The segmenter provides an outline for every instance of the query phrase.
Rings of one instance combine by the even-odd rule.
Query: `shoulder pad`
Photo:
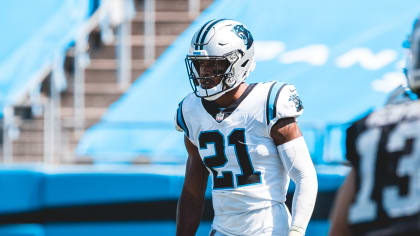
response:
[[[176,130],[181,132],[185,132],[185,135],[189,136],[189,132],[186,124],[184,118],[182,108],[183,101],[181,101],[178,106],[177,112],[176,112],[174,120]]]
[[[273,125],[278,119],[292,117],[296,117],[300,116],[303,112],[303,106],[302,102],[299,97],[297,92],[295,86],[285,83],[278,82],[274,82],[271,86],[268,95],[266,105],[266,117],[267,125]]]

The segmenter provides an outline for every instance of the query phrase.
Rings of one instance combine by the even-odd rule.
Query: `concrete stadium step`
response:
[[[117,63],[116,59],[93,59],[85,72],[85,79],[86,83],[117,83]],[[132,60],[131,81],[136,80],[151,64],[145,64],[143,60]]]
[[[19,138],[18,142],[24,144],[40,143],[44,142],[44,130],[34,130],[30,131],[26,130],[22,130],[20,135]],[[62,127],[62,134],[67,134],[72,133],[72,135],[68,135],[65,140],[68,143],[78,143],[80,138],[81,138],[82,134],[72,132],[73,125],[69,128]],[[96,123],[96,120],[95,122],[91,121],[87,121],[86,125],[92,125]]]
[[[44,133],[41,131],[32,131],[28,132],[26,131],[21,133],[19,140],[13,143],[13,162],[39,162],[43,161],[44,149]],[[80,134],[78,137],[76,133],[70,132],[66,130],[61,137],[60,145],[55,145],[56,149],[60,146],[60,150],[55,150],[58,154],[60,159],[63,160],[67,159],[69,160],[73,159],[75,150],[80,139]]]
[[[188,10],[188,0],[156,0],[155,10],[158,11],[184,11]],[[136,11],[144,11],[144,0],[136,0],[135,3]],[[200,9],[203,10],[207,8],[213,1],[214,0],[201,0],[200,3]]]
[[[173,11],[169,11],[165,12],[155,12],[155,31],[156,35],[178,35],[184,31],[191,23],[195,17],[191,17],[188,12],[184,11],[179,12]],[[138,12],[132,22],[132,35],[144,35],[144,12]]]
[[[19,126],[19,127],[21,134],[19,138],[19,142],[21,138],[23,138],[23,142],[28,142],[29,140],[22,137],[26,135],[26,134],[33,135],[30,133],[43,133],[44,131],[44,120],[39,118],[40,119],[35,119],[30,121],[26,121]],[[66,113],[69,113],[68,110],[73,110],[70,108],[64,108],[62,113],[66,114],[63,114],[67,116],[62,118],[60,121],[63,129],[70,129],[74,128],[74,121],[73,117],[67,114]],[[89,127],[93,125],[98,122],[98,119],[100,119],[103,112],[101,110],[101,114],[97,113],[91,114],[90,109],[88,108],[85,113],[86,113],[86,117],[90,116],[94,116],[94,118],[90,117],[85,119],[85,127]]]
[[[92,59],[90,64],[89,65],[86,69],[87,70],[117,70],[117,60],[115,59]],[[144,63],[144,60],[132,60],[132,70],[135,71],[142,71],[146,69],[149,65]]]
[[[109,68],[107,69],[102,69],[90,68],[92,69],[87,69],[85,72],[85,81],[88,83],[116,83],[117,79],[117,77],[116,73],[117,73],[116,69]],[[129,82],[133,82],[146,70],[133,70],[131,76],[131,81]]]
[[[97,107],[107,107],[118,99],[122,94],[123,93],[111,94],[104,94],[98,93],[94,94],[90,93],[89,94],[85,94],[85,106],[88,107],[96,106]],[[74,102],[73,97],[67,96],[66,96],[62,98],[61,105],[65,107],[68,107],[73,106]]]
[[[75,123],[73,117],[69,118],[67,118],[62,120],[61,122],[62,124],[62,128],[67,130],[65,131],[68,132],[72,131],[75,127]],[[85,127],[90,127],[98,122],[101,117],[100,114],[96,114],[95,118],[85,119]]]
[[[13,162],[39,162],[43,161],[44,149],[44,142],[34,143],[29,143],[15,142],[13,145]],[[75,154],[74,153],[78,144],[77,142],[69,142],[65,143],[63,142],[60,147],[60,151],[56,150],[57,153],[60,153],[55,157],[62,163],[71,162],[74,158]],[[79,162],[91,162],[91,160],[79,160]],[[55,146],[57,150],[58,146]]]
[[[22,123],[19,127],[21,133],[24,132],[36,132],[43,131],[44,129],[44,123],[43,119],[39,118],[35,118],[37,119],[26,120],[23,122]]]
[[[85,119],[90,119],[94,120],[95,119],[99,120],[102,116],[108,109],[108,107],[89,107],[85,108]],[[74,111],[73,107],[62,107],[61,110],[61,117],[64,118],[69,118],[73,117],[74,113]]]
[[[16,156],[32,156],[34,160],[39,159],[39,157],[42,157],[43,155],[44,144],[42,143],[31,143],[30,145],[23,143],[17,142],[13,144],[13,155]]]
[[[29,131],[26,130],[22,132],[21,133],[19,137],[19,143],[22,144],[42,143],[44,142],[44,132],[41,130],[39,130]]]
[[[179,35],[158,35],[155,37],[156,43],[155,41],[156,46],[168,46],[172,44],[178,36]],[[132,45],[139,46],[143,46],[145,45],[146,37],[143,35],[132,35]]]
[[[103,82],[99,83],[85,83],[85,93],[88,94],[102,94],[106,96],[108,94],[120,94],[124,93],[127,89],[128,88],[122,88],[115,83],[108,83]],[[70,83],[68,86],[67,90],[65,92],[66,95],[71,96],[73,95],[74,88],[74,84]]]
[[[93,125],[99,121],[102,116],[108,109],[108,107],[85,107],[85,127],[89,127]],[[41,116],[41,118],[37,118],[29,120],[26,120],[20,124],[19,128],[22,135],[24,131],[25,132],[44,132],[44,120]],[[74,128],[74,121],[73,119],[74,111],[73,107],[61,107],[61,119],[60,121],[64,129],[65,128]]]
[[[132,59],[134,59],[132,63],[134,64],[138,62],[141,62],[144,57],[145,36],[141,35],[132,35],[131,38],[131,47]],[[155,42],[156,46],[155,51],[156,59],[160,55],[174,42],[178,35],[173,35],[167,34],[169,35],[159,35],[155,37]],[[98,58],[105,59],[116,59],[116,48],[117,46],[115,42],[108,45],[103,45],[97,50],[92,53],[91,57],[94,59]]]
[[[115,59],[116,57],[116,46],[114,43],[109,45],[104,45],[100,48],[92,53],[91,56],[92,59]],[[144,58],[144,54],[145,48],[143,45],[132,45],[131,49],[132,59],[133,59],[137,61],[141,60]],[[167,49],[169,45],[164,45],[160,46],[156,46],[155,49],[155,55],[157,59],[166,49]]]
[[[18,153],[14,153],[12,158],[14,163],[34,163],[34,162],[38,163],[43,161],[43,156],[39,155],[38,156],[34,155],[21,155]]]
[[[44,132],[42,131],[32,131],[28,132],[22,132],[19,138],[19,144],[32,145],[32,144],[43,143],[44,141]],[[66,137],[66,142],[73,144],[78,143],[78,141],[80,138],[80,136],[76,135],[68,135],[68,137]]]

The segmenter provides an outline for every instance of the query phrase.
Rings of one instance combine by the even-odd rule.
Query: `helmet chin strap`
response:
[[[214,101],[216,100],[226,93],[228,91],[223,91],[225,92],[222,92],[218,94],[212,96],[206,97],[204,97],[204,99],[210,101]]]
[[[240,85],[245,79],[245,78],[240,81],[238,81],[236,85],[228,89],[224,90],[224,91],[214,95],[206,97],[204,97],[205,100],[212,101],[216,100],[226,93],[234,89]],[[236,82],[234,81],[236,80],[232,79],[233,82]],[[218,84],[220,85],[223,83]]]
[[[197,90],[200,96],[201,96],[205,99],[210,101],[214,101],[215,100],[224,94],[224,92],[217,93],[220,91],[222,91],[223,86],[222,83],[219,83],[219,84],[212,88],[208,89],[204,89],[200,87],[197,86]],[[209,93],[214,95],[207,96]],[[205,96],[207,97],[204,97]]]

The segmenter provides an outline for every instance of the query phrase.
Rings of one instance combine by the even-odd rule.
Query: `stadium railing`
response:
[[[0,118],[2,118],[2,153],[4,162],[13,162],[13,141],[19,137],[19,130],[15,112],[17,106],[29,97],[29,103],[32,107],[32,112],[41,106],[38,116],[43,114],[45,123],[44,128],[44,161],[53,162],[55,145],[54,140],[61,135],[60,122],[60,98],[60,92],[66,88],[66,81],[63,67],[66,51],[74,44],[74,56],[75,60],[74,67],[75,72],[74,87],[74,107],[75,111],[74,126],[84,129],[84,70],[89,63],[89,57],[87,53],[88,45],[87,41],[90,33],[97,27],[101,28],[102,39],[105,43],[114,37],[110,26],[122,25],[121,29],[131,29],[130,20],[133,16],[134,6],[132,0],[90,0],[82,3],[91,9],[86,9],[86,15],[81,14],[80,24],[76,24],[61,35],[56,33],[54,36],[54,31],[66,27],[57,23],[52,23],[48,21],[49,31],[45,33],[41,26],[38,33],[34,37],[42,38],[39,34],[47,34],[43,37],[58,37],[54,39],[63,43],[51,56],[37,59],[42,61],[42,67],[33,69],[34,73],[26,75],[29,79],[22,79],[22,87],[14,90],[6,87],[2,89],[10,93],[9,97],[3,94],[0,98]],[[126,77],[131,75],[123,72],[130,71],[130,51],[126,49],[129,44],[129,32],[125,30],[119,30],[116,36],[119,44],[117,55],[120,66],[118,76],[118,81],[127,81]],[[40,89],[44,79],[51,75],[49,90],[50,101],[40,101]],[[83,11],[80,5],[70,1],[70,3],[64,3],[58,7],[65,5],[66,12],[77,11]],[[19,62],[5,58],[6,63],[0,64],[2,71],[12,71],[9,67],[16,67]],[[43,50],[36,48],[36,44],[27,45],[23,41],[28,50]],[[50,56],[50,52],[44,52]],[[48,48],[47,44],[44,48]]]

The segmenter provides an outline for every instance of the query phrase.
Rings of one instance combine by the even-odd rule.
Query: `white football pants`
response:
[[[269,207],[268,207],[250,211],[235,215],[219,215],[214,218],[211,231],[210,236],[280,236],[288,235],[291,222],[291,216],[287,206],[283,203],[278,203]]]

